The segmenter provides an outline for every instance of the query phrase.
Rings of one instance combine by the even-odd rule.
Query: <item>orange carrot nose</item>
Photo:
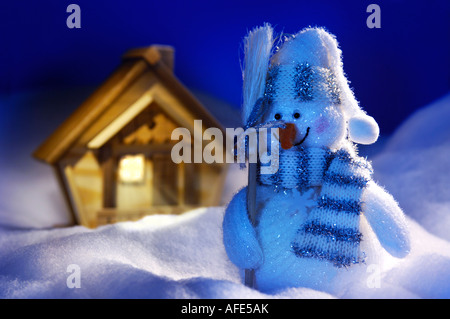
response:
[[[281,147],[286,150],[290,149],[294,144],[294,140],[296,135],[296,128],[294,124],[292,123],[286,123],[286,127],[285,128],[281,128],[279,132]]]

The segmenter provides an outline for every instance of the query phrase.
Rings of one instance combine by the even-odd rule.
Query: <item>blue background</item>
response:
[[[277,32],[295,33],[307,26],[323,26],[336,35],[344,54],[344,69],[363,108],[379,122],[382,134],[389,134],[414,111],[447,93],[450,87],[449,43],[450,39],[450,1],[331,1],[215,1],[211,0],[191,1],[127,1],[59,0],[55,1],[13,1],[1,4],[0,93],[4,96],[12,96],[21,92],[80,87],[95,87],[103,82],[119,63],[121,55],[130,48],[158,43],[172,45],[176,48],[175,74],[187,87],[205,92],[238,108],[241,102],[241,84],[240,58],[242,54],[241,40],[250,29],[265,22],[271,23]],[[381,6],[381,29],[369,29],[366,25],[367,7],[371,2]],[[68,29],[66,8],[71,2],[81,6],[81,29]],[[3,119],[21,116],[12,106],[13,99],[3,99],[0,115]],[[87,98],[87,93],[75,96],[66,96],[72,100],[64,114],[70,114],[77,103]],[[39,103],[39,109],[33,112],[51,112],[52,104]]]

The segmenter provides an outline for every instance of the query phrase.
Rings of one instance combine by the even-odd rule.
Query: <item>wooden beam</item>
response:
[[[131,145],[117,144],[113,145],[112,150],[112,155],[118,157],[126,155],[140,154],[144,154],[148,157],[156,153],[163,154],[170,153],[172,148],[176,143],[167,143],[165,144],[129,144]]]
[[[101,164],[103,179],[103,208],[112,208],[116,207],[116,197],[117,179],[116,175],[117,163],[117,158],[113,155],[111,146],[108,144],[102,147],[100,152]]]
[[[87,145],[91,148],[100,148],[103,144],[100,140],[107,141],[149,106],[153,99],[152,86],[156,83],[157,79],[155,75],[151,72],[143,72],[133,83],[133,84],[122,92],[110,105],[106,111],[99,116],[96,120],[80,137],[77,141],[78,144]],[[145,64],[142,60],[141,62]]]
[[[220,129],[225,135],[225,130],[222,125],[209,111],[206,107],[202,105],[199,101],[178,79],[164,63],[156,63],[153,68],[158,77],[162,80],[169,91],[180,100],[181,104],[185,106],[194,116],[194,118],[203,120],[203,123],[206,128],[211,127],[215,127]]]
[[[148,63],[141,61],[131,62],[122,64],[81,106],[77,108],[73,114],[61,124],[58,128],[32,155],[36,158],[51,164],[56,163],[65,152],[74,144],[76,140],[110,105],[114,100],[118,98],[123,91],[135,81],[138,76],[148,68]]]
[[[76,210],[77,224],[83,225],[87,227],[91,227],[88,217],[84,208],[84,206],[74,179],[73,172],[73,168],[69,165],[67,165],[62,167],[64,170],[65,181],[67,182],[68,188],[71,190],[70,195],[72,206]]]
[[[63,168],[62,168],[57,165],[52,165],[53,171],[55,175],[61,191],[62,191],[64,198],[69,213],[70,221],[69,219],[69,224],[66,226],[72,225],[79,224],[79,219],[76,213],[76,209],[72,200],[70,193],[69,186],[65,177],[64,178]]]
[[[186,187],[185,176],[185,164],[186,163],[182,162],[178,164],[177,165],[178,174],[177,177],[177,187],[178,205],[181,206],[185,205],[185,191]]]
[[[133,49],[125,53],[123,57],[124,59],[137,58],[142,58],[146,60],[152,66],[161,61],[172,71],[174,67],[174,48],[170,46],[164,45],[153,45],[149,47],[139,48]]]

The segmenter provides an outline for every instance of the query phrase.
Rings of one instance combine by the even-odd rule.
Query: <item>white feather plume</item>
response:
[[[267,22],[263,26],[254,28],[246,37],[244,40],[244,65],[242,74],[243,78],[243,106],[242,115],[244,124],[246,123],[258,98],[262,97],[264,93],[266,78],[273,45],[273,29]]]

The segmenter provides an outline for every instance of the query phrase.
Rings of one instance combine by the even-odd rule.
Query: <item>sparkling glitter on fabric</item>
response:
[[[331,252],[323,250],[318,250],[314,248],[300,248],[297,244],[293,244],[292,248],[294,252],[298,257],[309,258],[314,258],[328,261],[338,268],[343,268],[343,267],[347,268],[353,264],[364,263],[365,259],[365,254],[363,253],[357,257],[351,257],[343,255],[338,252]]]
[[[318,201],[318,207],[323,209],[332,210],[340,212],[351,213],[358,215],[360,214],[361,208],[361,203],[358,201],[351,200],[333,199],[326,196],[322,196]]]
[[[352,155],[344,149],[333,152],[329,149],[313,148],[304,148],[300,146],[285,150],[281,149],[279,156],[279,169],[275,174],[269,175],[258,174],[258,183],[265,185],[272,185],[275,192],[284,191],[295,188],[304,191],[314,186],[320,186],[319,194],[316,205],[311,209],[304,224],[299,226],[297,236],[291,244],[294,253],[300,258],[316,258],[329,261],[336,267],[347,267],[353,264],[361,262],[363,252],[358,248],[363,235],[359,232],[359,221],[362,208],[361,195],[371,177],[371,165],[365,159]]]
[[[297,65],[296,68],[296,72],[294,77],[295,89],[297,93],[296,99],[297,97],[301,101],[309,101],[313,100],[313,86],[314,76],[313,78],[314,73],[313,69],[309,63],[305,62]]]
[[[309,184],[309,173],[308,166],[310,159],[310,158],[309,154],[302,149],[301,151],[297,153],[297,156],[298,164],[296,168],[298,184],[300,188],[306,188]]]
[[[346,150],[338,150],[335,154],[336,157],[340,160],[345,161],[351,165],[360,167],[360,168],[369,170],[371,174],[373,171],[371,164],[366,160],[360,157],[356,158],[352,157]]]
[[[305,223],[299,227],[296,238],[291,244],[294,253],[301,258],[315,258],[330,261],[335,267],[347,267],[355,263],[361,262],[363,253],[358,248],[363,235],[359,232],[359,224],[362,204],[361,195],[371,177],[370,164],[363,159],[352,155],[347,150],[340,150],[332,154],[331,159],[324,154],[326,166],[322,181],[320,195],[317,201],[317,206],[311,210]]]
[[[331,99],[334,104],[341,104],[341,91],[337,82],[336,77],[330,70],[328,70],[326,78],[327,86],[328,84],[329,94]]]
[[[314,235],[319,235],[324,236],[327,240],[336,241],[343,241],[352,243],[356,243],[356,244],[360,242],[362,238],[362,234],[357,230],[353,228],[339,228],[336,224],[330,225],[326,225],[322,224],[316,220],[314,220],[309,223],[305,225],[303,229],[305,233],[310,233]]]
[[[267,104],[270,105],[273,103],[274,96],[276,91],[275,87],[275,83],[278,76],[279,72],[280,69],[278,65],[273,65],[269,70],[267,76],[265,90],[264,95],[264,99]]]
[[[324,181],[331,184],[347,186],[353,187],[362,188],[366,187],[368,180],[369,179],[359,176],[348,176],[340,174],[336,174],[328,173],[325,176]]]

